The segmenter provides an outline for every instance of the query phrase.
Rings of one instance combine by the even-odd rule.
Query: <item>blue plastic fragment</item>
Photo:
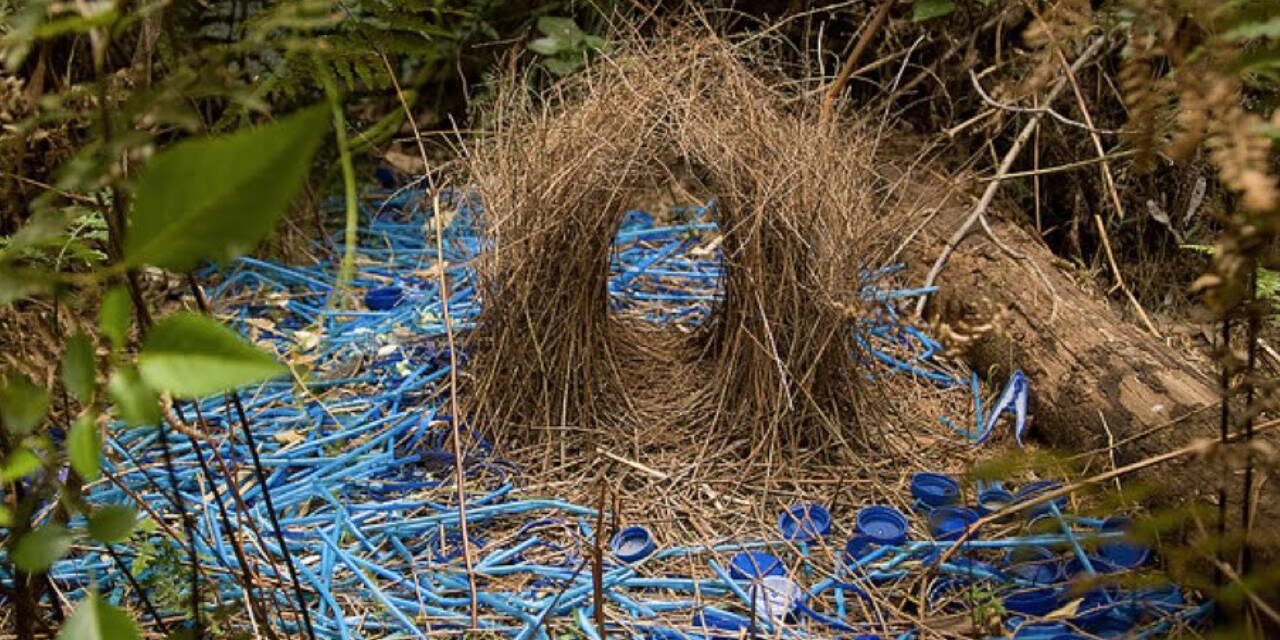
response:
[[[1015,370],[1011,376],[1001,394],[993,405],[980,432],[975,437],[975,443],[980,444],[985,443],[992,433],[1000,417],[1005,413],[1013,413],[1015,420],[1015,438],[1019,446],[1023,445],[1023,437],[1027,424],[1027,416],[1029,396],[1029,382],[1021,370]]]

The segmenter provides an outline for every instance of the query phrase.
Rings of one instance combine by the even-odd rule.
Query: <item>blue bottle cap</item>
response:
[[[1110,564],[1120,569],[1131,569],[1136,568],[1146,563],[1150,555],[1150,548],[1127,539],[1112,541],[1099,545],[1098,554]],[[1128,531],[1131,524],[1130,519],[1119,516],[1114,516],[1103,521],[1102,530],[1107,531]]]
[[[1142,609],[1138,606],[1120,590],[1115,588],[1100,588],[1085,594],[1072,621],[1082,629],[1096,635],[1108,636],[1127,632],[1136,625]]]
[[[798,504],[790,507],[779,515],[778,524],[780,532],[786,540],[803,541],[818,539],[829,534],[831,526],[831,516],[826,508],[818,504]]]
[[[960,538],[972,524],[978,520],[977,514],[968,508],[960,507],[942,507],[932,512],[929,517],[930,531],[936,540],[955,540]]]
[[[984,516],[997,511],[1014,502],[1015,498],[1013,494],[1001,488],[990,488],[979,493],[977,501],[977,510],[979,514]]]
[[[861,556],[865,554],[874,543],[870,538],[864,535],[855,535],[850,538],[846,544],[844,552],[844,557],[846,564],[854,564]]]
[[[1004,559],[1007,566],[1006,572],[1012,575],[1036,584],[1051,584],[1061,581],[1063,577],[1063,568],[1056,554],[1047,548],[1041,546],[1019,547],[1009,550]]]
[[[1112,564],[1105,558],[1095,555],[1087,555],[1090,565],[1097,574],[1106,574],[1120,572],[1120,568]],[[1082,574],[1087,573],[1083,564],[1078,557],[1074,557],[1064,565],[1064,572],[1067,577],[1074,577]]]
[[[729,570],[731,578],[742,580],[754,580],[768,576],[785,576],[786,570],[781,560],[774,556],[767,553],[756,551],[745,551],[736,554],[731,558]]]
[[[913,497],[924,504],[933,507],[945,506],[958,502],[960,494],[959,484],[952,478],[946,474],[926,472],[913,474],[910,484]]]
[[[1058,489],[1063,485],[1055,481],[1047,480],[1040,480],[1028,483],[1019,488],[1015,493],[1015,499],[1019,501],[1027,500],[1044,493]],[[1030,508],[1027,515],[1028,519],[1033,519],[1038,516],[1051,513],[1052,509],[1050,505],[1056,505],[1059,510],[1065,509],[1067,505],[1067,499],[1065,495]]]
[[[648,529],[639,525],[634,525],[625,528],[618,532],[611,541],[611,549],[615,557],[624,562],[629,563],[645,558],[655,550],[655,545],[652,535]]]
[[[1067,625],[1056,622],[1037,622],[1028,624],[1024,623],[1017,626],[1012,637],[1016,640],[1056,640],[1064,634],[1070,634],[1071,630]]]
[[[381,287],[372,289],[365,293],[364,300],[366,307],[374,311],[384,311],[389,310],[399,305],[404,300],[404,293],[401,287],[392,285],[392,286]]]
[[[1028,616],[1043,616],[1058,608],[1062,590],[1054,587],[1039,587],[1037,588],[1014,591],[1003,598],[1004,606],[1008,611]]]
[[[856,530],[876,544],[889,546],[901,544],[906,540],[908,525],[906,517],[897,510],[891,507],[883,505],[874,505],[862,508],[856,516]]]

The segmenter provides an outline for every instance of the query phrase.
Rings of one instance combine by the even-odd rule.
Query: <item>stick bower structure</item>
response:
[[[752,436],[755,449],[804,445],[818,438],[845,445],[858,416],[874,406],[858,369],[854,319],[860,314],[858,271],[882,257],[892,220],[876,213],[896,196],[874,169],[876,144],[869,127],[853,122],[837,128],[820,127],[810,109],[792,106],[729,45],[715,38],[687,38],[670,47],[617,54],[534,99],[517,78],[500,85],[487,115],[494,133],[467,152],[467,175],[485,209],[482,222],[488,248],[477,268],[484,305],[468,347],[474,358],[466,395],[468,416],[501,436],[549,434],[532,426],[571,425],[588,429],[643,426],[687,435],[689,427]],[[670,185],[712,200],[706,209],[720,236],[721,289],[708,319],[691,333],[670,332],[610,311],[608,288],[611,248],[622,217],[641,197]]]

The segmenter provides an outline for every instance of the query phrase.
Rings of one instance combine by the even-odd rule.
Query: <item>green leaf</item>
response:
[[[107,389],[114,402],[118,417],[130,426],[156,425],[161,420],[161,414],[156,393],[142,381],[137,371],[131,368],[122,368],[115,371],[110,378]]]
[[[7,506],[0,504],[0,527],[11,527],[13,523],[13,515],[11,511]]]
[[[107,505],[97,510],[90,516],[88,527],[89,535],[95,540],[109,544],[120,542],[127,538],[132,531],[137,522],[137,512],[133,507],[126,505]]]
[[[45,389],[38,387],[22,374],[10,373],[0,383],[0,419],[11,434],[22,435],[27,434],[38,425],[44,416],[48,406],[48,395]]]
[[[571,49],[579,46],[585,35],[572,18],[563,17],[543,16],[537,20],[536,26],[539,32],[548,37],[553,38],[566,45]]]
[[[195,313],[181,312],[165,317],[148,332],[138,359],[139,369],[144,380],[154,388],[184,398],[196,398],[265,380],[287,371],[272,355],[250,344],[233,331],[212,319]]]
[[[27,532],[18,540],[13,550],[12,559],[19,569],[25,572],[35,574],[46,572],[53,563],[64,556],[70,549],[72,540],[65,528],[55,523]]]
[[[578,70],[581,66],[581,62],[576,59],[569,59],[556,57],[546,59],[544,63],[548,70],[554,74],[563,77],[571,74]]]
[[[125,262],[133,267],[148,264],[183,272],[205,259],[227,261],[252,249],[272,228],[299,189],[327,129],[330,114],[326,104],[306,109],[260,128],[241,131],[225,137],[210,137],[183,141],[157,154],[145,167],[135,190],[132,214],[124,248]]]
[[[25,477],[41,467],[41,460],[29,448],[23,447],[15,450],[5,459],[3,464],[0,468],[0,482],[10,482]]]
[[[551,56],[555,55],[561,51],[562,45],[560,41],[551,37],[545,37],[536,39],[530,42],[528,48],[536,53],[546,56]]]
[[[913,7],[912,18],[913,22],[921,22],[947,15],[955,11],[956,6],[952,0],[915,0]]]
[[[100,331],[106,336],[115,349],[122,349],[125,345],[130,319],[129,315],[132,303],[129,294],[124,286],[117,286],[107,291],[103,298],[99,312],[98,321]]]
[[[140,633],[137,625],[126,612],[108,603],[95,593],[91,593],[78,606],[59,631],[56,640],[139,640]]]
[[[0,252],[0,262],[17,258],[24,250],[44,244],[63,235],[71,217],[66,212],[45,210],[36,212],[26,224],[10,237],[4,247]]]
[[[97,478],[100,472],[100,461],[103,444],[101,434],[93,415],[87,413],[78,417],[68,433],[67,438],[67,454],[72,467],[80,477],[86,480],[93,480]]]
[[[0,265],[0,305],[4,305],[36,295],[47,292],[49,288],[48,283],[37,279],[28,274]]]
[[[79,331],[69,339],[63,358],[61,374],[64,386],[76,399],[83,403],[90,403],[93,399],[95,387],[95,363],[93,346],[91,340],[85,333]]]
[[[1280,16],[1267,20],[1248,22],[1231,29],[1223,34],[1226,39],[1233,40],[1248,40],[1258,38],[1280,38]]]

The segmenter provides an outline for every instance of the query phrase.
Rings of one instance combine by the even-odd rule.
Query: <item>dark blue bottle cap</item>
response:
[[[1063,577],[1063,567],[1056,554],[1047,548],[1040,546],[1020,547],[1009,550],[1004,559],[1007,567],[1006,572],[1012,575],[1036,584],[1051,584],[1061,581]]]
[[[1146,563],[1150,555],[1149,548],[1126,538],[1125,540],[1110,541],[1098,546],[1098,554],[1109,563],[1120,569],[1131,569],[1136,568]],[[1120,516],[1114,516],[1104,521],[1102,527],[1103,531],[1128,531],[1131,524],[1130,519]]]
[[[623,529],[614,536],[611,542],[611,549],[615,557],[624,562],[629,563],[637,561],[646,557],[654,551],[655,545],[652,535],[648,529],[639,525],[633,525]]]
[[[392,285],[392,286],[381,287],[369,290],[365,293],[364,300],[366,307],[375,311],[384,311],[389,310],[399,305],[404,300],[404,293],[401,287]]]
[[[785,576],[786,570],[781,560],[770,554],[757,551],[744,551],[734,555],[730,562],[729,572],[732,578],[742,580],[754,580],[768,576]]]
[[[1019,624],[1015,629],[1012,637],[1016,640],[1056,640],[1064,634],[1070,634],[1071,630],[1067,625],[1056,622],[1037,622],[1026,624]]]
[[[856,530],[876,544],[889,546],[901,544],[906,541],[908,525],[906,517],[896,509],[883,505],[873,505],[861,509],[856,516]]]
[[[1008,611],[1028,616],[1043,616],[1053,611],[1058,607],[1062,590],[1055,587],[1039,587],[1037,588],[1014,591],[1003,598],[1004,606]]]
[[[1061,484],[1055,481],[1047,480],[1041,480],[1028,483],[1019,488],[1015,494],[1015,500],[1024,501],[1034,497],[1060,488]],[[1030,508],[1027,515],[1028,519],[1033,519],[1038,516],[1051,513],[1052,509],[1050,505],[1056,505],[1059,510],[1065,509],[1067,505],[1067,499],[1064,495],[1054,499]]]
[[[949,505],[958,502],[960,495],[960,488],[958,482],[946,474],[927,472],[913,474],[910,482],[912,495],[917,500],[929,506],[934,507]]]
[[[858,534],[850,538],[846,544],[844,552],[844,557],[846,564],[853,564],[875,544],[873,540],[866,536]]]
[[[990,488],[979,493],[977,501],[977,511],[984,516],[997,511],[1014,502],[1015,498],[1013,494],[1001,488]]]
[[[960,538],[972,524],[978,520],[978,515],[972,510],[962,507],[942,507],[932,512],[929,517],[930,531],[936,540],[955,540]]]
[[[818,539],[829,534],[831,526],[831,516],[826,508],[818,504],[798,504],[790,507],[779,515],[778,524],[780,532],[786,540],[803,541]]]
[[[1119,589],[1108,587],[1095,590],[1085,594],[1072,621],[1079,627],[1095,635],[1110,636],[1127,632],[1135,626],[1141,614],[1141,609]]]

